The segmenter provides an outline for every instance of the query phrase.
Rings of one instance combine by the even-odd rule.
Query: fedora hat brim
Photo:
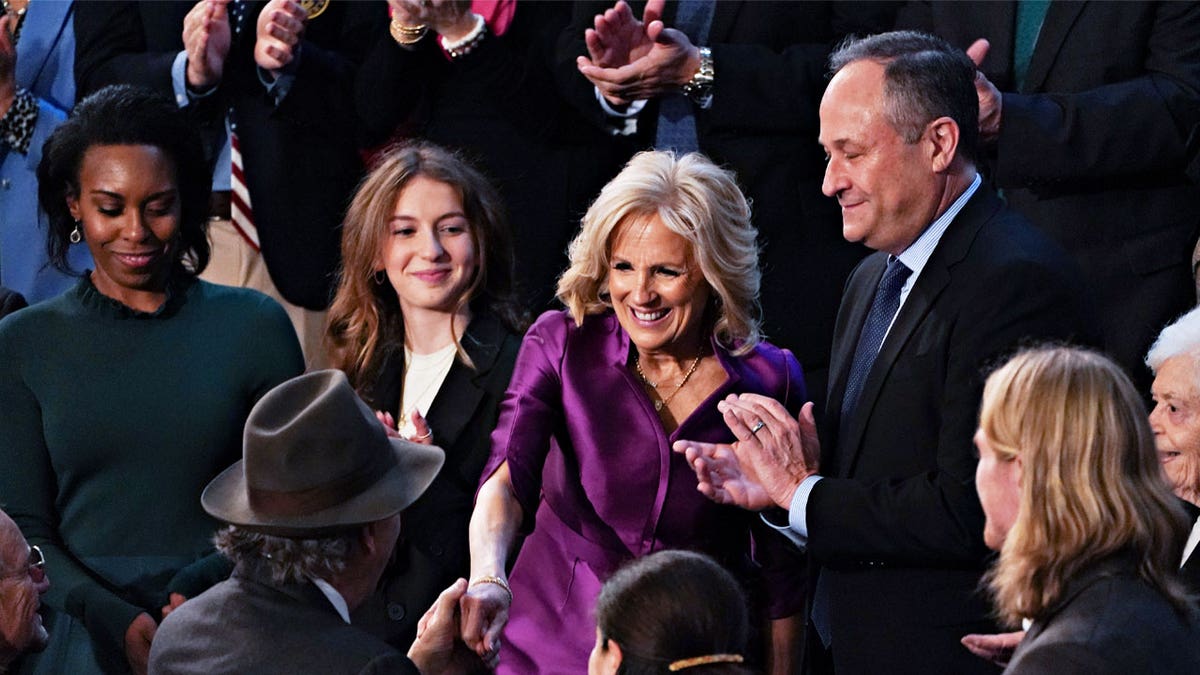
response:
[[[418,499],[430,485],[443,465],[445,456],[439,447],[415,443],[401,438],[388,438],[396,463],[365,490],[337,504],[318,511],[294,516],[285,516],[264,512],[252,503],[244,472],[244,460],[239,460],[212,480],[202,493],[201,500],[204,510],[217,519],[247,529],[286,537],[316,537],[387,518],[405,509]]]

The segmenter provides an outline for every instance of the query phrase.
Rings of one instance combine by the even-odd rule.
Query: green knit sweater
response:
[[[45,603],[83,623],[94,642],[114,660],[123,652],[123,633],[140,611],[156,618],[174,574],[212,551],[211,537],[218,524],[200,508],[200,493],[211,478],[241,457],[242,427],[252,405],[273,386],[303,371],[303,358],[287,315],[273,300],[257,292],[189,280],[172,288],[166,303],[155,313],[140,313],[100,294],[86,276],[68,293],[0,320],[0,502],[31,542],[45,552],[51,585]]]

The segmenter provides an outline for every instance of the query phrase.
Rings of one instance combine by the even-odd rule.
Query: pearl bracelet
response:
[[[474,23],[473,29],[460,39],[455,41],[447,40],[443,37],[441,43],[442,48],[453,58],[458,58],[470,53],[483,39],[486,32],[486,23],[483,17],[477,13],[473,13]]]

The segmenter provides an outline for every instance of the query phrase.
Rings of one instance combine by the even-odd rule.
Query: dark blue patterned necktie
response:
[[[694,103],[682,93],[675,92],[661,96],[656,131],[655,150],[674,150],[680,154],[699,150]],[[674,27],[685,33],[693,44],[699,46],[707,43],[715,8],[715,0],[680,0],[676,11]]]
[[[858,403],[864,385],[890,326],[899,308],[901,291],[911,272],[899,259],[891,257],[878,285],[874,299],[860,334],[843,399],[839,427],[844,430]]]

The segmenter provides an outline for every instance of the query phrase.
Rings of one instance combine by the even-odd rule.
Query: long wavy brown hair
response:
[[[450,151],[426,142],[408,142],[389,149],[359,185],[343,224],[341,248],[342,262],[337,291],[329,311],[325,339],[333,367],[343,370],[360,393],[369,386],[387,354],[404,346],[404,322],[397,293],[385,279],[380,283],[376,274],[391,216],[401,192],[418,175],[452,186],[459,192],[479,262],[477,272],[455,305],[454,313],[469,305],[473,313],[489,312],[514,332],[522,331],[526,322],[513,293],[514,268],[510,230],[498,193],[480,172]],[[460,340],[466,327],[451,324],[459,359],[472,366]]]
[[[1067,582],[1102,559],[1123,553],[1135,554],[1138,574],[1182,612],[1190,600],[1176,574],[1188,532],[1187,521],[1162,472],[1144,406],[1131,381],[1117,365],[1098,353],[1072,347],[1043,347],[1021,352],[987,378],[978,423],[1002,461],[1022,461],[1020,504],[1017,517],[1006,537],[997,563],[987,578],[1000,617],[1015,624],[1022,618],[1039,619],[1061,599]]]

